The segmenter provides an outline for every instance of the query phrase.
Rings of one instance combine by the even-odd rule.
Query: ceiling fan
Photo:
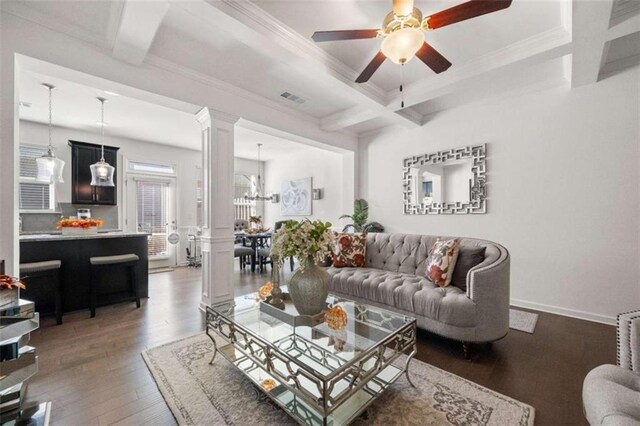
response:
[[[464,3],[423,18],[422,13],[419,9],[414,7],[414,0],[393,0],[393,11],[386,16],[382,25],[382,29],[370,29],[327,31],[319,31],[314,33],[312,38],[315,42],[319,42],[374,38],[383,37],[380,50],[355,81],[359,83],[367,82],[373,74],[387,58],[398,64],[403,64],[416,56],[436,73],[440,73],[448,69],[452,65],[449,61],[425,41],[425,31],[429,31],[479,16],[508,8],[513,0],[471,0]]]

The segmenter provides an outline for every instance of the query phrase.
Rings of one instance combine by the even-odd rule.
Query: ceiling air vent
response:
[[[288,92],[283,92],[280,96],[293,102],[300,104],[304,103],[306,100],[296,95],[292,94]]]

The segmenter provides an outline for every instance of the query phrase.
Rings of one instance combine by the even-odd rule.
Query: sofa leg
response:
[[[464,359],[469,360],[471,359],[473,344],[469,342],[463,342],[463,347]]]

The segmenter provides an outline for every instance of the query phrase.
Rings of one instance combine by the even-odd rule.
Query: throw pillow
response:
[[[366,234],[362,233],[335,233],[335,245],[333,257],[333,266],[338,268],[343,267],[365,267],[366,241]]]
[[[484,261],[486,248],[484,247],[462,247],[461,245],[452,276],[451,284],[466,292],[467,286],[467,275],[469,270],[481,263]]]
[[[451,281],[453,272],[458,255],[459,247],[459,241],[456,239],[447,240],[445,241],[438,239],[431,248],[427,262],[427,278],[438,286],[443,287],[448,286]]]

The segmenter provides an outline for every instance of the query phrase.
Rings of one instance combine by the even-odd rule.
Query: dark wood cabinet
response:
[[[69,140],[69,144],[72,149],[72,204],[113,205],[117,205],[117,155],[118,147],[104,146],[104,155],[105,161],[116,168],[114,175],[114,187],[98,187],[90,185],[91,177],[90,166],[100,160],[101,154],[101,145]]]

